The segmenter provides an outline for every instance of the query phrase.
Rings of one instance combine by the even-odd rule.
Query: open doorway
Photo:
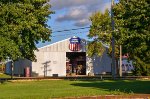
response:
[[[86,52],[66,52],[66,71],[67,75],[73,74],[76,75],[86,75]]]

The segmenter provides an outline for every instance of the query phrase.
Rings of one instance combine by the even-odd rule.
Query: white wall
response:
[[[61,41],[45,46],[38,49],[40,53],[41,52],[72,52],[69,48],[70,41],[68,40],[70,39],[66,39]],[[86,44],[85,40],[82,40],[81,45],[82,46],[80,51],[76,51],[79,52],[86,52],[86,46],[85,48]]]
[[[66,53],[64,52],[37,52],[35,53],[37,57],[37,62],[32,62],[32,72],[37,73],[39,77],[40,76],[44,76],[44,69],[44,65],[46,65],[45,67],[47,67],[46,71],[45,71],[48,77],[49,76],[53,76],[53,74],[58,74],[58,76],[66,76]],[[47,64],[44,63],[48,62],[47,63]]]
[[[87,57],[87,71],[86,69],[87,73],[88,75],[88,73],[101,74],[105,72],[111,72],[111,58],[108,56],[106,50],[100,58],[100,56],[96,56],[96,55],[91,58],[89,57]]]

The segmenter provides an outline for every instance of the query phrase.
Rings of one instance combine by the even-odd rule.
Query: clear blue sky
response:
[[[107,8],[110,9],[111,0],[51,0],[50,3],[52,6],[51,10],[55,11],[55,14],[51,15],[51,19],[49,19],[47,23],[51,28],[53,32],[52,34],[51,41],[52,42],[48,42],[42,43],[37,44],[37,47],[41,47],[58,41],[74,36],[77,36],[82,38],[87,39],[88,30],[90,29],[86,28],[88,29],[82,29],[73,31],[63,32],[54,32],[57,31],[65,30],[84,27],[89,27],[91,23],[89,20],[89,16],[91,16],[91,14],[97,11],[105,12],[103,11]]]

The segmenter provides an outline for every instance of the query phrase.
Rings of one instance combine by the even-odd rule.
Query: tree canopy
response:
[[[5,59],[9,57],[10,58],[13,60],[15,60],[19,58],[26,58],[30,60],[35,60],[34,50],[37,50],[36,43],[38,43],[40,41],[48,41],[51,39],[49,38],[51,35],[51,31],[50,27],[46,23],[48,19],[53,12],[53,11],[50,10],[51,5],[48,2],[48,0],[0,0],[0,59]]]
[[[96,54],[101,55],[102,55],[103,51],[104,53],[105,47],[104,49],[103,44],[108,45],[110,45],[111,35],[111,20],[109,14],[109,10],[106,10],[105,13],[97,12],[93,14],[90,18],[90,19],[92,23],[92,25],[90,27],[90,31],[88,35],[89,38],[94,40],[90,42],[89,41],[88,48],[88,52],[89,56],[92,56]]]
[[[90,27],[90,31],[88,35],[89,38],[94,40],[90,42],[89,41],[88,48],[88,52],[90,56],[97,54],[98,55],[102,55],[105,49],[104,46],[108,46],[109,48],[108,54],[111,56],[111,50],[112,52],[111,45],[112,33],[111,20],[110,13],[108,9],[106,9],[104,13],[98,12],[94,13],[90,18],[90,19],[92,23],[92,25]],[[115,51],[116,49],[115,53],[115,57],[118,57],[119,52],[118,49],[118,45],[117,43],[119,42],[116,42]],[[98,50],[95,50],[96,49]]]
[[[120,3],[116,4],[116,5],[114,8],[115,18],[118,24],[116,24],[119,31],[119,33],[120,37],[116,39],[121,42],[122,42],[123,48],[123,53],[129,53],[129,58],[133,60],[136,67],[136,69],[138,69],[143,72],[139,73],[139,75],[146,75],[148,74],[147,70],[149,70],[150,71],[148,68],[150,68],[150,31],[150,1],[148,0],[120,0]],[[117,38],[117,33],[116,36]],[[150,72],[149,73],[150,75]]]
[[[117,52],[116,50],[116,55],[117,57],[118,47],[116,46],[122,45],[123,49],[123,54],[127,53],[129,54],[129,58],[133,60],[136,64],[134,65],[141,66],[148,66],[149,63],[150,65],[150,1],[148,0],[120,0],[119,3],[115,4],[113,10],[114,14],[115,26],[115,30],[114,34],[116,45],[115,45]],[[90,30],[90,32],[88,36],[91,38],[97,38],[92,40],[94,41],[100,41],[104,43],[109,42],[109,46],[111,43],[111,28],[111,24],[110,20],[111,18],[108,10],[106,10],[105,13],[96,12],[96,13],[92,15],[90,19],[92,23]],[[99,53],[101,52],[97,52],[95,53]],[[108,38],[110,39],[106,39],[107,38]],[[89,47],[90,49],[90,44]]]
[[[135,58],[135,56],[139,58],[143,61],[147,63],[150,63],[150,27],[150,2],[147,0],[120,0],[120,3],[116,4],[115,8],[114,9],[116,22],[117,20],[119,24],[115,24],[117,25],[117,30],[118,28],[119,32],[120,37],[116,40],[118,40],[122,43],[124,50],[125,51],[129,53],[130,57],[131,58]]]

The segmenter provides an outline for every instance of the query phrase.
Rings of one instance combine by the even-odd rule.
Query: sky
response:
[[[52,33],[51,42],[40,43],[36,45],[38,46],[36,47],[41,47],[58,41],[63,40],[70,37],[75,36],[77,36],[84,39],[88,39],[87,36],[87,35],[89,32],[89,27],[91,23],[89,19],[90,16],[94,13],[98,11],[103,12],[104,12],[106,8],[110,9],[111,1],[112,0],[50,0],[50,3],[52,7],[49,9],[55,12],[55,14],[49,15],[52,17],[48,20],[47,24],[51,27],[52,31]],[[71,29],[77,29],[79,30],[64,31],[62,30],[69,30]],[[57,32],[59,31],[63,31],[64,32]],[[84,29],[79,29],[81,28],[86,28]]]

